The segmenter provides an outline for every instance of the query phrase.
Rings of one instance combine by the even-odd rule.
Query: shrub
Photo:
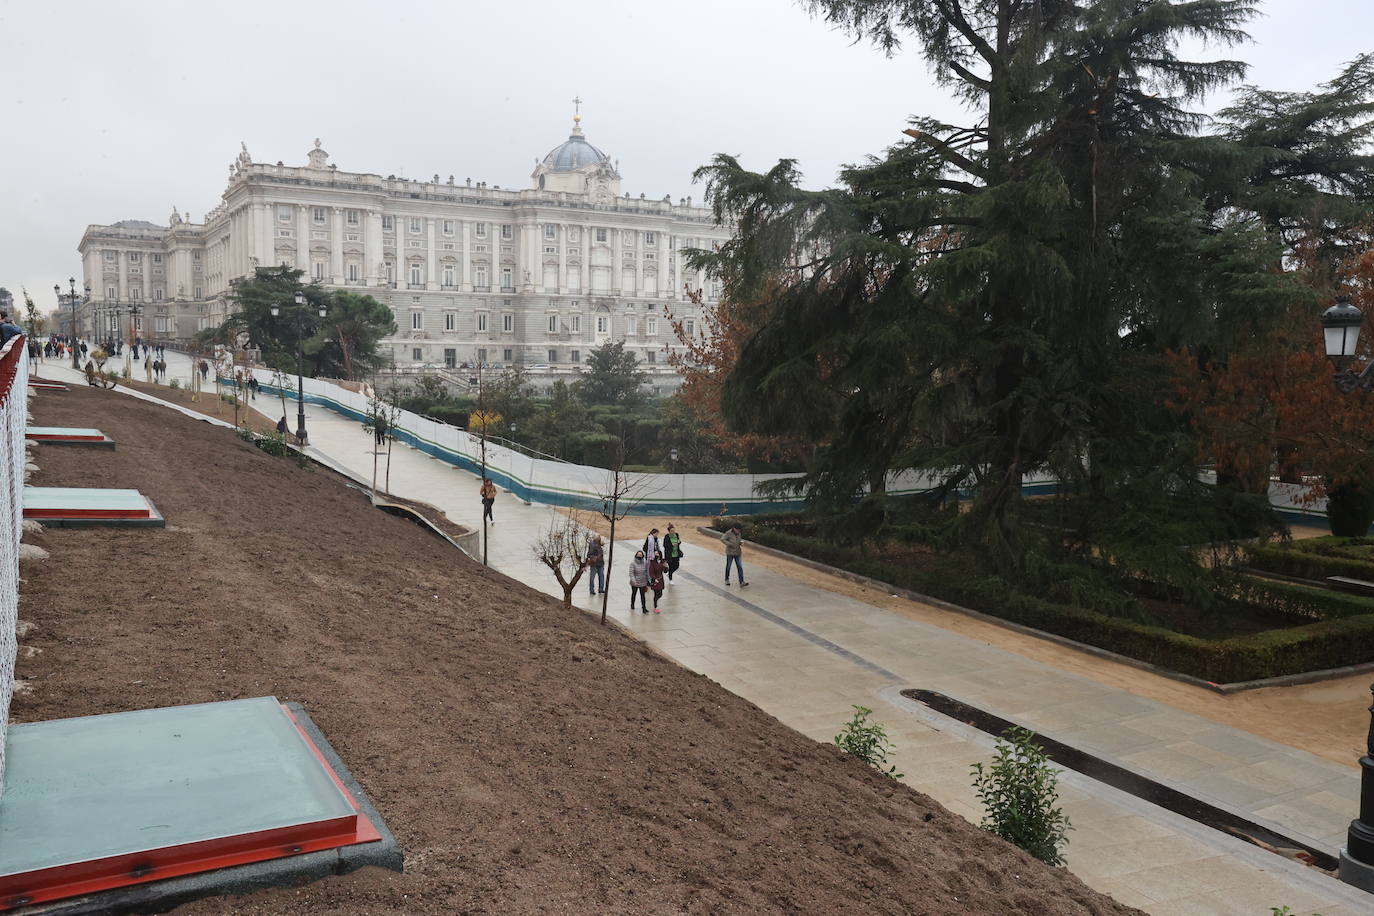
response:
[[[181,384],[179,380],[174,378],[169,381],[169,387],[172,389],[181,389]]]
[[[894,748],[888,740],[885,727],[878,723],[867,721],[873,710],[855,704],[853,717],[834,738],[834,743],[843,751],[862,760],[890,778],[899,779],[905,774],[896,772],[895,765],[887,766],[888,756]]]
[[[1374,614],[1374,599],[1325,589],[1247,577],[1237,586],[1233,597],[1222,599],[1222,605],[1240,612],[1253,608],[1308,620],[1324,620]]]
[[[257,446],[267,454],[275,456],[285,456],[291,451],[285,442],[285,437],[280,433],[273,432],[257,439]]]
[[[235,430],[235,435],[241,440],[245,442],[254,442],[254,434],[248,427],[237,427]]]
[[[1300,578],[1320,580],[1330,576],[1343,576],[1374,581],[1374,562],[1337,552],[1328,546],[1328,552],[1321,552],[1312,548],[1285,548],[1256,546],[1247,549],[1249,566],[1257,570]]]
[[[973,787],[986,812],[980,826],[1017,846],[1036,858],[1052,866],[1064,864],[1060,849],[1066,841],[1066,833],[1073,827],[1058,806],[1057,775],[1044,750],[1034,741],[1034,733],[1020,728],[1010,728],[996,741],[995,758],[987,771],[981,762],[972,765]]]

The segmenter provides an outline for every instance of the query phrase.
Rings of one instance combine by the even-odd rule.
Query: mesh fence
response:
[[[19,574],[18,554],[22,530],[22,500],[25,460],[25,428],[27,420],[28,362],[25,352],[26,338],[15,335],[0,352],[0,791],[3,791],[5,738],[13,689],[17,644],[16,636]]]

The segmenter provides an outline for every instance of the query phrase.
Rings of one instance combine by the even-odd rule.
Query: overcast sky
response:
[[[0,286],[29,289],[44,312],[53,306],[52,284],[81,271],[76,246],[87,224],[136,218],[164,224],[173,204],[198,222],[217,203],[242,140],[255,160],[300,165],[317,135],[340,169],[424,178],[437,174],[509,187],[527,187],[534,161],[568,136],[574,94],[581,97],[586,138],[620,162],[625,192],[702,198],[690,172],[718,151],[739,154],[749,168],[766,168],[782,157],[797,158],[812,187],[831,183],[839,167],[893,143],[911,113],[956,119],[961,113],[932,82],[914,47],[889,59],[812,19],[792,0],[642,0],[638,2],[525,0],[393,3],[234,0],[230,2],[0,0]],[[1228,53],[1252,62],[1250,82],[1299,91],[1332,76],[1341,64],[1374,45],[1373,0],[1268,0],[1250,30],[1255,43]]]

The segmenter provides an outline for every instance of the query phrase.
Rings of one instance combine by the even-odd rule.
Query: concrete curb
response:
[[[750,541],[750,549],[766,555],[785,560],[861,585],[944,610],[964,615],[1008,630],[1040,639],[1099,658],[1131,667],[1223,695],[1229,695],[1256,689],[1302,685],[1367,673],[1374,672],[1374,662],[1357,665],[1234,683],[1218,684],[1117,653],[941,600],[937,598],[824,564]],[[722,533],[705,526],[697,526],[696,532],[719,539]]]

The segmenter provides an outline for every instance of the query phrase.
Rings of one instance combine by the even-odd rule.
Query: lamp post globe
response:
[[[1364,317],[1362,312],[1350,302],[1349,297],[1341,296],[1334,305],[1323,312],[1321,320],[1324,335],[1326,356],[1332,361],[1338,371],[1344,369],[1354,357]]]

